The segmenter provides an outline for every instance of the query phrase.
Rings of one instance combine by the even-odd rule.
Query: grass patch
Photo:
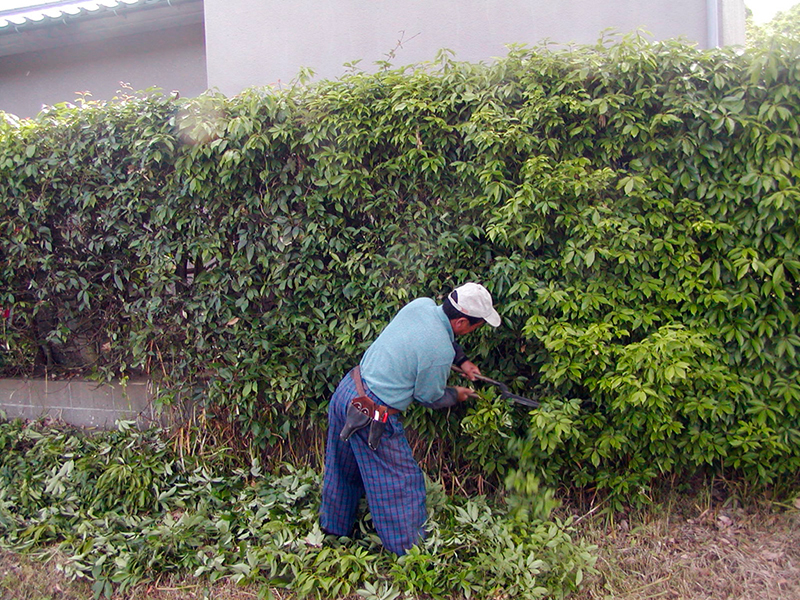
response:
[[[701,487],[690,496],[668,491],[668,496],[645,510],[612,520],[603,516],[590,515],[576,524],[576,535],[597,546],[597,573],[586,578],[580,589],[568,596],[569,600],[645,600],[668,599],[717,600],[795,600],[800,597],[800,540],[796,537],[800,526],[800,511],[793,508],[757,503],[731,508],[725,500],[708,502],[709,488]],[[93,597],[89,582],[68,580],[60,568],[68,558],[56,552],[43,552],[38,556],[2,551],[0,555],[0,596],[5,600],[87,600]],[[263,585],[238,585],[226,578],[213,582],[185,575],[164,575],[116,596],[121,600],[250,600],[263,594]],[[275,588],[270,591],[276,600],[296,598],[296,594]],[[339,598],[362,599],[358,594]],[[565,506],[562,510],[580,511],[575,507]]]
[[[323,537],[317,523],[320,480],[316,470],[285,465],[277,472],[264,472],[256,460],[244,471],[208,458],[195,463],[190,455],[180,456],[159,434],[128,429],[91,436],[69,428],[0,422],[0,595],[3,600],[81,600],[102,596],[124,600],[292,598],[312,597],[361,600],[499,598],[568,598],[572,600],[648,600],[658,598],[703,600],[800,599],[800,501],[777,504],[704,481],[680,490],[664,487],[648,508],[609,515],[587,502],[568,501],[551,513],[550,493],[530,481],[495,498],[447,494],[442,486],[433,483],[429,489],[430,537],[401,560],[382,550],[366,514],[353,540]]]
[[[734,497],[717,494],[713,484],[705,483],[698,486],[689,493],[667,490],[664,497],[647,509],[626,515],[618,515],[613,521],[605,517],[594,516],[576,525],[580,536],[597,547],[597,572],[584,587],[571,597],[575,600],[646,600],[657,599],[728,600],[795,600],[800,597],[800,541],[797,536],[800,525],[800,512],[797,506],[776,505],[754,497],[742,502]]]

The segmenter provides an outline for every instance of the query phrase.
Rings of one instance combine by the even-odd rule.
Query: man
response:
[[[424,477],[413,456],[398,415],[415,400],[433,409],[449,408],[475,394],[467,387],[445,387],[452,365],[456,364],[471,381],[481,372],[464,354],[453,338],[473,332],[485,323],[495,327],[500,325],[500,317],[492,305],[491,295],[481,284],[467,283],[452,291],[440,307],[431,298],[419,298],[403,307],[366,351],[358,366],[343,378],[332,397],[328,410],[329,424],[321,514],[321,527],[328,534],[347,536],[351,535],[360,498],[365,494],[376,529],[385,547],[400,556],[424,536],[423,525],[427,517]]]

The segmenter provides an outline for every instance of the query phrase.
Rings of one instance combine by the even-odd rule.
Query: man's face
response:
[[[465,335],[470,333],[476,330],[482,326],[486,322],[481,321],[471,325],[467,318],[459,318],[454,321],[453,326],[453,331],[455,336]]]

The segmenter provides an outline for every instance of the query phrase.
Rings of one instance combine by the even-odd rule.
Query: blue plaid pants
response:
[[[348,536],[352,533],[359,501],[365,494],[375,527],[384,547],[400,556],[425,536],[423,524],[427,518],[424,476],[414,458],[398,415],[390,415],[378,451],[373,451],[367,444],[369,426],[354,433],[347,442],[340,442],[339,434],[345,422],[346,411],[351,399],[358,396],[353,378],[348,374],[341,381],[331,399],[328,411],[329,418],[320,522],[322,529],[333,535]],[[366,392],[376,403],[381,401],[370,392]]]

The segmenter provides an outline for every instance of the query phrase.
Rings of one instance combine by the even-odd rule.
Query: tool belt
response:
[[[377,450],[389,416],[399,413],[400,411],[375,402],[367,396],[360,374],[360,369],[357,365],[350,373],[355,383],[358,396],[352,399],[347,409],[345,423],[339,435],[340,441],[345,442],[357,431],[369,426],[368,445],[373,451]]]

